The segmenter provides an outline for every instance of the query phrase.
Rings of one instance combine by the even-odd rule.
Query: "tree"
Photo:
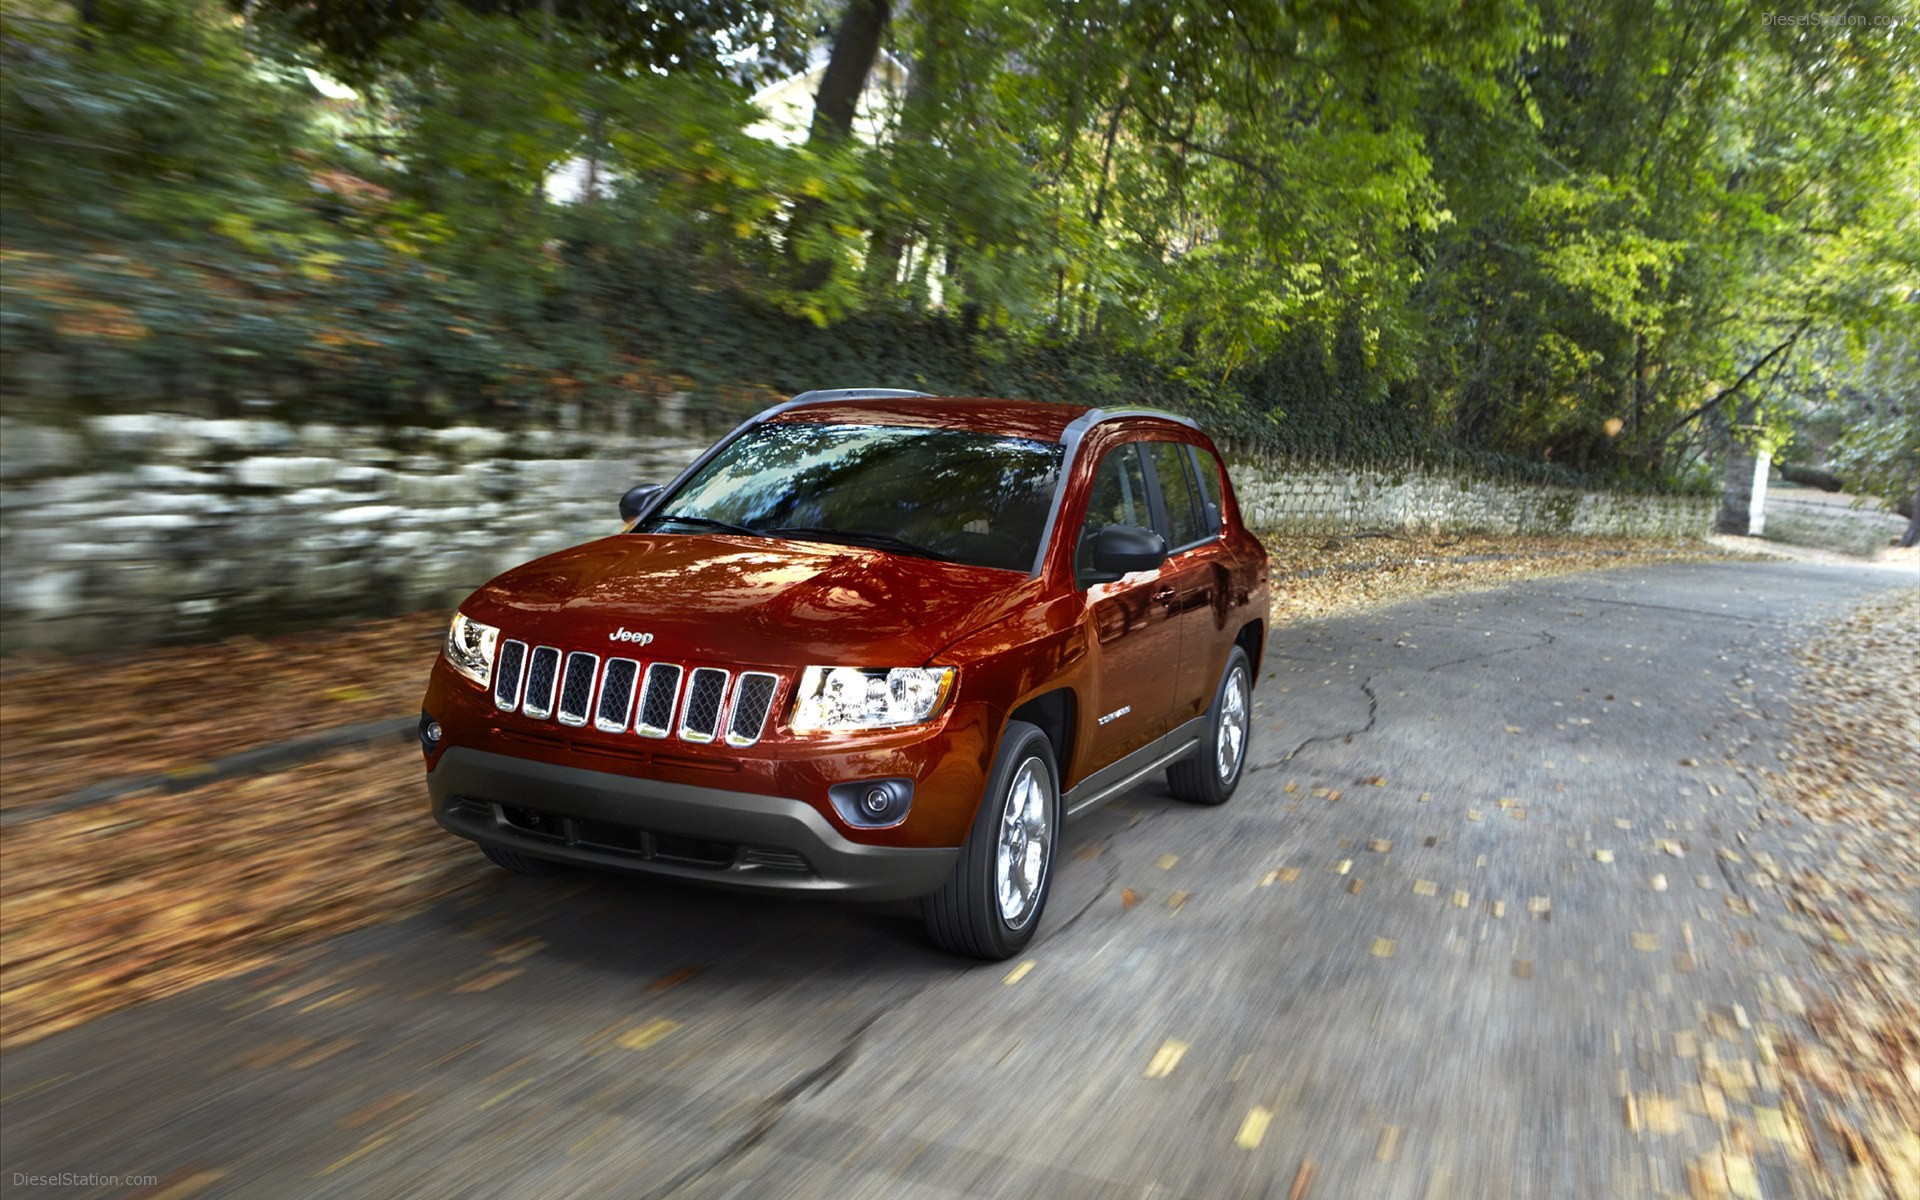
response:
[[[1904,547],[1920,544],[1920,342],[1910,329],[1876,338],[1837,389],[1835,404],[1843,431],[1828,452],[1829,461],[1853,493],[1876,496],[1910,520],[1899,544]]]

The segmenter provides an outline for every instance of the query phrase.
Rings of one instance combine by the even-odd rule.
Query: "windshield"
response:
[[[638,528],[654,532],[730,532],[855,544],[966,564],[1029,571],[1039,547],[1064,449],[1058,444],[965,431],[870,425],[777,423],[756,426],[729,444],[658,505]]]

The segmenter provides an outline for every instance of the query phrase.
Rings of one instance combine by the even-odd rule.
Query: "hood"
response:
[[[501,627],[505,637],[605,655],[744,666],[902,666],[923,664],[941,647],[1020,608],[1038,592],[1037,580],[1006,570],[960,565],[854,546],[718,534],[622,534],[561,551],[506,572],[477,591],[461,607],[472,618]]]

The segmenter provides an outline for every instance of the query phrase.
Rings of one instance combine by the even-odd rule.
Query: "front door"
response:
[[[1111,582],[1090,584],[1087,589],[1093,627],[1087,705],[1086,752],[1069,771],[1068,786],[1152,742],[1168,729],[1169,705],[1180,657],[1180,630],[1168,601],[1171,595],[1161,571],[1137,572]],[[1109,450],[1097,467],[1086,514],[1079,530],[1076,571],[1087,567],[1093,538],[1106,525],[1128,525],[1156,529],[1140,445],[1125,444]]]

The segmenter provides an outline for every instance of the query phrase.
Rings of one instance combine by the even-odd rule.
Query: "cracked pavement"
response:
[[[1920,585],[1912,572],[1801,563],[1671,563],[1546,579],[1276,629],[1263,667],[1249,776],[1225,809],[1182,806],[1154,779],[1071,827],[1041,939],[1018,961],[979,965],[941,956],[923,941],[915,907],[802,904],[592,875],[529,881],[477,867],[466,890],[425,914],[284,955],[247,975],[99,1019],[3,1056],[4,1196],[130,1194],[131,1189],[17,1185],[14,1174],[158,1175],[147,1195],[206,1196],[1382,1197],[1415,1199],[1689,1195],[1688,1166],[1720,1144],[1726,1121],[1777,1105],[1761,1045],[1769,1024],[1789,1019],[1782,985],[1811,971],[1808,947],[1745,867],[1765,855],[1817,867],[1820,839],[1770,809],[1756,783],[1786,749],[1795,670],[1786,645],[1878,589]],[[1813,1195],[1785,1155],[1753,1154],[1755,1195]]]

